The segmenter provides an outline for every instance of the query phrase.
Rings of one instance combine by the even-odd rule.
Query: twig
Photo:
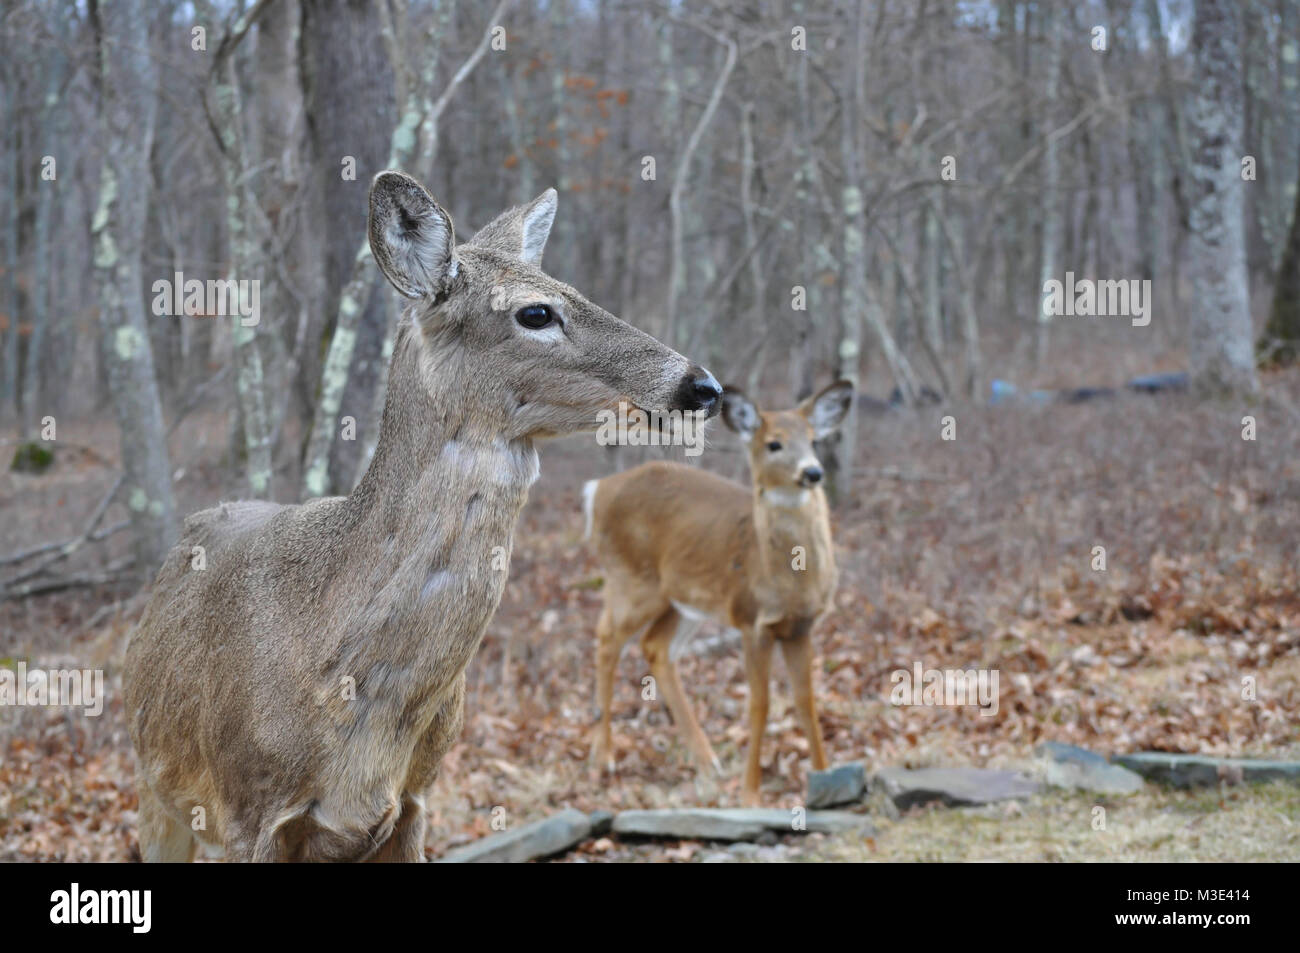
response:
[[[910,471],[904,471],[894,467],[875,468],[867,467],[859,467],[854,469],[855,474],[882,479],[890,479],[913,482],[953,482],[952,478],[945,475]]]
[[[15,584],[42,574],[54,564],[65,559],[89,541],[96,541],[106,538],[130,524],[126,521],[109,527],[97,534],[96,530],[106,511],[115,498],[124,478],[124,474],[119,474],[109,491],[102,498],[94,511],[88,524],[80,536],[60,542],[47,544],[0,559],[0,564],[14,564],[44,553],[50,554],[33,566],[21,572],[5,582],[0,597],[9,598],[27,593],[33,584],[15,587]]]
[[[103,573],[89,573],[29,583],[25,585],[5,590],[0,596],[0,601],[57,591],[78,587],[103,585],[128,579],[130,575],[127,571],[133,563],[133,559],[125,559],[109,566]]]
[[[190,395],[184,406],[179,409],[168,428],[166,434],[169,439],[185,418],[199,406],[206,391],[224,379],[230,370],[231,365],[227,364],[198,386]]]

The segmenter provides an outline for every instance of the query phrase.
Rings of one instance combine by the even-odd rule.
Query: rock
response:
[[[1112,764],[1103,756],[1076,746],[1050,741],[1039,746],[1036,753],[1046,761],[1044,779],[1047,784],[1056,787],[1117,795],[1134,793],[1142,788],[1144,782],[1140,775],[1117,764]]]
[[[702,855],[697,862],[702,863],[736,863],[736,857],[725,851],[719,851]]]
[[[521,827],[488,836],[449,852],[437,861],[441,863],[499,863],[524,862],[566,851],[590,836],[592,829],[592,820],[584,813],[575,809],[566,809],[557,814]]]
[[[1300,783],[1300,762],[1228,758],[1156,752],[1139,753],[1113,756],[1112,761],[1152,781],[1183,788],[1218,784],[1220,780],[1253,782],[1280,779]]]
[[[811,771],[808,776],[808,789],[807,804],[810,809],[823,808],[860,801],[866,791],[866,775],[865,766],[861,761],[835,766],[825,771]]]
[[[731,841],[757,841],[766,830],[780,834],[809,832],[832,833],[861,830],[870,827],[869,819],[862,815],[832,811],[808,811],[801,817],[805,827],[797,830],[795,813],[784,809],[712,808],[635,810],[620,813],[614,820],[613,831],[621,835],[632,836]]]
[[[1040,785],[1032,779],[1011,771],[967,768],[935,768],[912,770],[896,767],[886,767],[875,773],[874,780],[882,785],[886,793],[901,811],[915,805],[939,801],[948,806],[982,805],[996,801],[1029,796],[1038,792]]]
[[[615,816],[613,812],[606,810],[595,810],[588,816],[591,823],[591,829],[590,836],[595,837],[602,837],[611,832],[613,821]]]

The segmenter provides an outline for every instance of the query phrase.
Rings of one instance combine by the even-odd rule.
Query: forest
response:
[[[1300,1],[1268,0],[7,0],[0,26],[0,861],[311,859],[554,860],[582,862],[1296,860],[1300,841]],[[291,746],[367,779],[396,757],[404,767],[355,805],[321,788],[306,806],[274,798],[322,784]],[[228,794],[247,779],[213,750],[229,743],[270,794],[256,820]]]

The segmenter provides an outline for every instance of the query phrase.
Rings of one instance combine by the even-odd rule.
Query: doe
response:
[[[377,175],[370,190],[369,242],[376,264],[410,304],[397,334],[377,447],[365,476],[352,494],[293,505],[238,501],[194,514],[158,574],[150,600],[128,647],[124,680],[126,711],[138,761],[140,843],[146,861],[190,861],[198,840],[223,847],[229,860],[423,860],[424,796],[462,725],[466,669],[503,594],[517,516],[538,473],[536,439],[596,428],[600,412],[626,401],[646,411],[716,413],[722,391],[710,373],[598,307],[538,267],[558,202],[553,189],[497,218],[457,247],[451,219],[416,180],[391,170]],[[192,568],[193,548],[204,547],[206,569]]]
[[[837,581],[827,499],[821,485],[823,471],[812,442],[830,435],[844,420],[855,392],[851,383],[841,379],[792,410],[763,412],[739,390],[725,390],[721,417],[747,446],[752,489],[699,469],[666,462],[655,462],[585,484],[586,527],[604,571],[604,607],[597,626],[597,702],[600,713],[592,748],[593,760],[612,771],[611,708],[614,675],[623,644],[640,630],[642,650],[680,733],[700,764],[720,766],[684,694],[670,648],[681,624],[708,617],[741,632],[749,693],[749,740],[743,786],[745,804],[759,803],[761,741],[767,724],[771,656],[775,645],[780,644],[792,684],[797,715],[808,740],[813,768],[821,770],[828,766],[813,693],[813,627],[829,606]]]

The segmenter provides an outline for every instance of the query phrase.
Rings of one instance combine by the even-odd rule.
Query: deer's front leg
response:
[[[749,719],[750,735],[742,793],[742,802],[747,806],[757,806],[760,802],[759,790],[761,778],[761,749],[768,716],[770,671],[774,637],[770,626],[760,623],[744,638],[744,658],[746,675],[749,688]]]
[[[400,815],[390,836],[368,862],[384,863],[399,862],[416,863],[423,862],[426,824],[423,797],[407,792],[403,795]]]
[[[436,779],[443,757],[461,734],[463,723],[466,675],[462,672],[427,730],[418,747],[406,782],[406,791],[418,795],[423,795]]]
[[[809,744],[812,767],[816,770],[825,770],[828,766],[813,688],[813,673],[814,649],[812,637],[814,619],[800,619],[790,626],[788,635],[781,639],[781,646],[792,685],[796,713]]]

